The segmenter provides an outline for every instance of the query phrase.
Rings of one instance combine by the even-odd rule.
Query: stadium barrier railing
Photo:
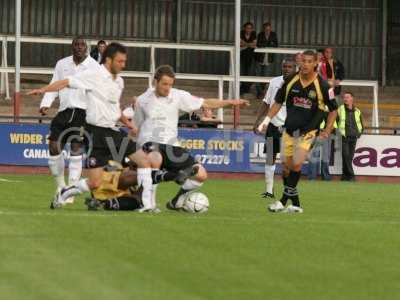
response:
[[[155,49],[191,50],[218,51],[229,52],[230,56],[230,75],[197,74],[177,73],[177,79],[202,80],[218,81],[218,95],[219,99],[223,99],[224,83],[229,81],[229,98],[232,98],[232,90],[234,79],[235,68],[234,59],[234,47],[225,45],[186,44],[176,43],[143,42],[125,41],[119,41],[128,47],[150,48],[150,68],[149,72],[132,71],[124,71],[121,75],[125,77],[147,78],[149,86],[152,86],[152,81],[156,66]],[[6,93],[6,99],[10,98],[8,77],[8,73],[16,72],[14,68],[8,66],[7,55],[8,42],[14,42],[16,37],[9,35],[0,35],[2,43],[2,64],[0,68],[1,78],[0,93]],[[352,80],[343,80],[340,85],[347,86],[364,86],[373,88],[373,102],[372,127],[379,128],[378,93],[378,81]],[[32,36],[21,36],[21,42],[28,43],[67,44],[71,44],[72,39],[68,38],[34,37]],[[288,48],[260,48],[255,50],[257,52],[286,54],[294,54],[302,51],[306,49]],[[53,68],[21,67],[21,73],[26,74],[52,74]],[[272,77],[247,76],[240,76],[240,82],[269,83]],[[87,39],[88,45],[92,46],[97,44],[97,40]],[[218,118],[223,121],[223,109],[218,109]],[[238,124],[239,120],[235,120],[234,124]]]

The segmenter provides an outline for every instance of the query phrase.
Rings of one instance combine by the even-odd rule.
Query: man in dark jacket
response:
[[[240,57],[240,72],[242,76],[251,76],[254,59],[254,50],[256,47],[257,34],[254,30],[254,26],[252,22],[248,22],[243,26],[243,30],[241,32],[241,39],[240,44],[241,48]],[[252,84],[248,82],[242,82],[240,86],[240,93],[241,95],[249,92]]]
[[[278,41],[276,32],[272,31],[271,23],[267,22],[263,24],[263,31],[257,35],[257,48],[278,47]],[[256,53],[255,57],[256,63],[256,70],[257,76],[267,76],[268,66],[273,63],[274,58],[273,54]],[[260,83],[256,85],[257,94],[257,98],[263,98],[265,93],[265,84]]]
[[[107,46],[106,42],[104,40],[100,40],[97,44],[97,47],[93,49],[90,53],[90,56],[100,64],[102,59],[103,54]]]

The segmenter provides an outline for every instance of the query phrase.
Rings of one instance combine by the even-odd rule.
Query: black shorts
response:
[[[69,142],[83,142],[83,129],[85,125],[86,113],[85,109],[75,108],[68,108],[64,110],[59,112],[53,119],[50,125],[50,131],[49,140],[52,141],[59,142],[63,146]]]
[[[177,172],[191,167],[197,163],[191,154],[184,148],[177,146],[168,145],[164,144],[156,144],[158,148],[156,148],[160,153],[162,155],[163,161],[161,169],[167,170],[173,172]]]
[[[282,129],[270,123],[268,126],[265,137],[266,142],[265,143],[264,149],[264,153],[268,153],[269,149],[272,147],[272,154],[275,159],[278,153],[280,153],[280,149],[282,133]]]
[[[85,127],[86,135],[85,143],[87,152],[87,157],[86,168],[93,168],[104,167],[110,159],[118,162],[124,164],[126,157],[132,154],[136,151],[136,144],[125,132],[109,128],[94,126],[87,123]]]

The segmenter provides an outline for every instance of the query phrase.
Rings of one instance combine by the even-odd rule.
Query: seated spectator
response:
[[[217,128],[219,123],[221,123],[221,119],[220,121],[216,116],[213,115],[213,111],[210,109],[206,108],[202,108],[202,115],[200,119],[201,123],[198,124],[198,127],[201,128]]]
[[[190,113],[188,113],[182,114],[179,118],[178,125],[179,127],[190,128],[198,128],[198,123],[200,122],[201,118],[194,112]]]
[[[254,25],[250,21],[243,25],[243,29],[240,34],[241,38],[240,47],[241,45],[240,62],[240,72],[242,76],[251,76],[254,60],[254,50],[256,47],[257,35],[255,30],[254,32]],[[240,86],[240,95],[250,92],[251,83],[247,82],[242,82]]]
[[[276,32],[272,31],[271,23],[267,22],[263,24],[263,31],[257,35],[257,48],[278,47],[278,40]],[[270,64],[272,64],[274,60],[274,54],[255,53],[256,67],[256,76],[266,76],[270,75],[270,72],[267,72],[271,69]],[[261,83],[256,83],[257,94],[257,98],[263,98],[265,94],[265,84]]]
[[[100,40],[97,44],[97,47],[93,49],[90,53],[90,56],[94,59],[99,63],[101,63],[102,57],[103,54],[107,46],[106,42],[104,40]]]

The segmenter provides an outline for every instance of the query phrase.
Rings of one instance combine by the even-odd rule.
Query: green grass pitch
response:
[[[86,212],[81,198],[73,205],[58,211],[48,210],[49,200],[53,190],[53,180],[46,175],[18,176],[2,175],[0,179],[0,299],[8,299],[195,299],[400,299],[400,187],[394,184],[300,182],[300,192],[305,214],[299,215],[271,214],[266,212],[266,201],[258,197],[263,188],[263,181],[211,180],[202,189],[210,197],[211,209],[206,215],[194,215],[164,211],[158,215],[142,215],[135,213]],[[159,200],[161,207],[174,193],[177,186],[165,184],[159,187]],[[280,195],[281,181],[276,187]]]

